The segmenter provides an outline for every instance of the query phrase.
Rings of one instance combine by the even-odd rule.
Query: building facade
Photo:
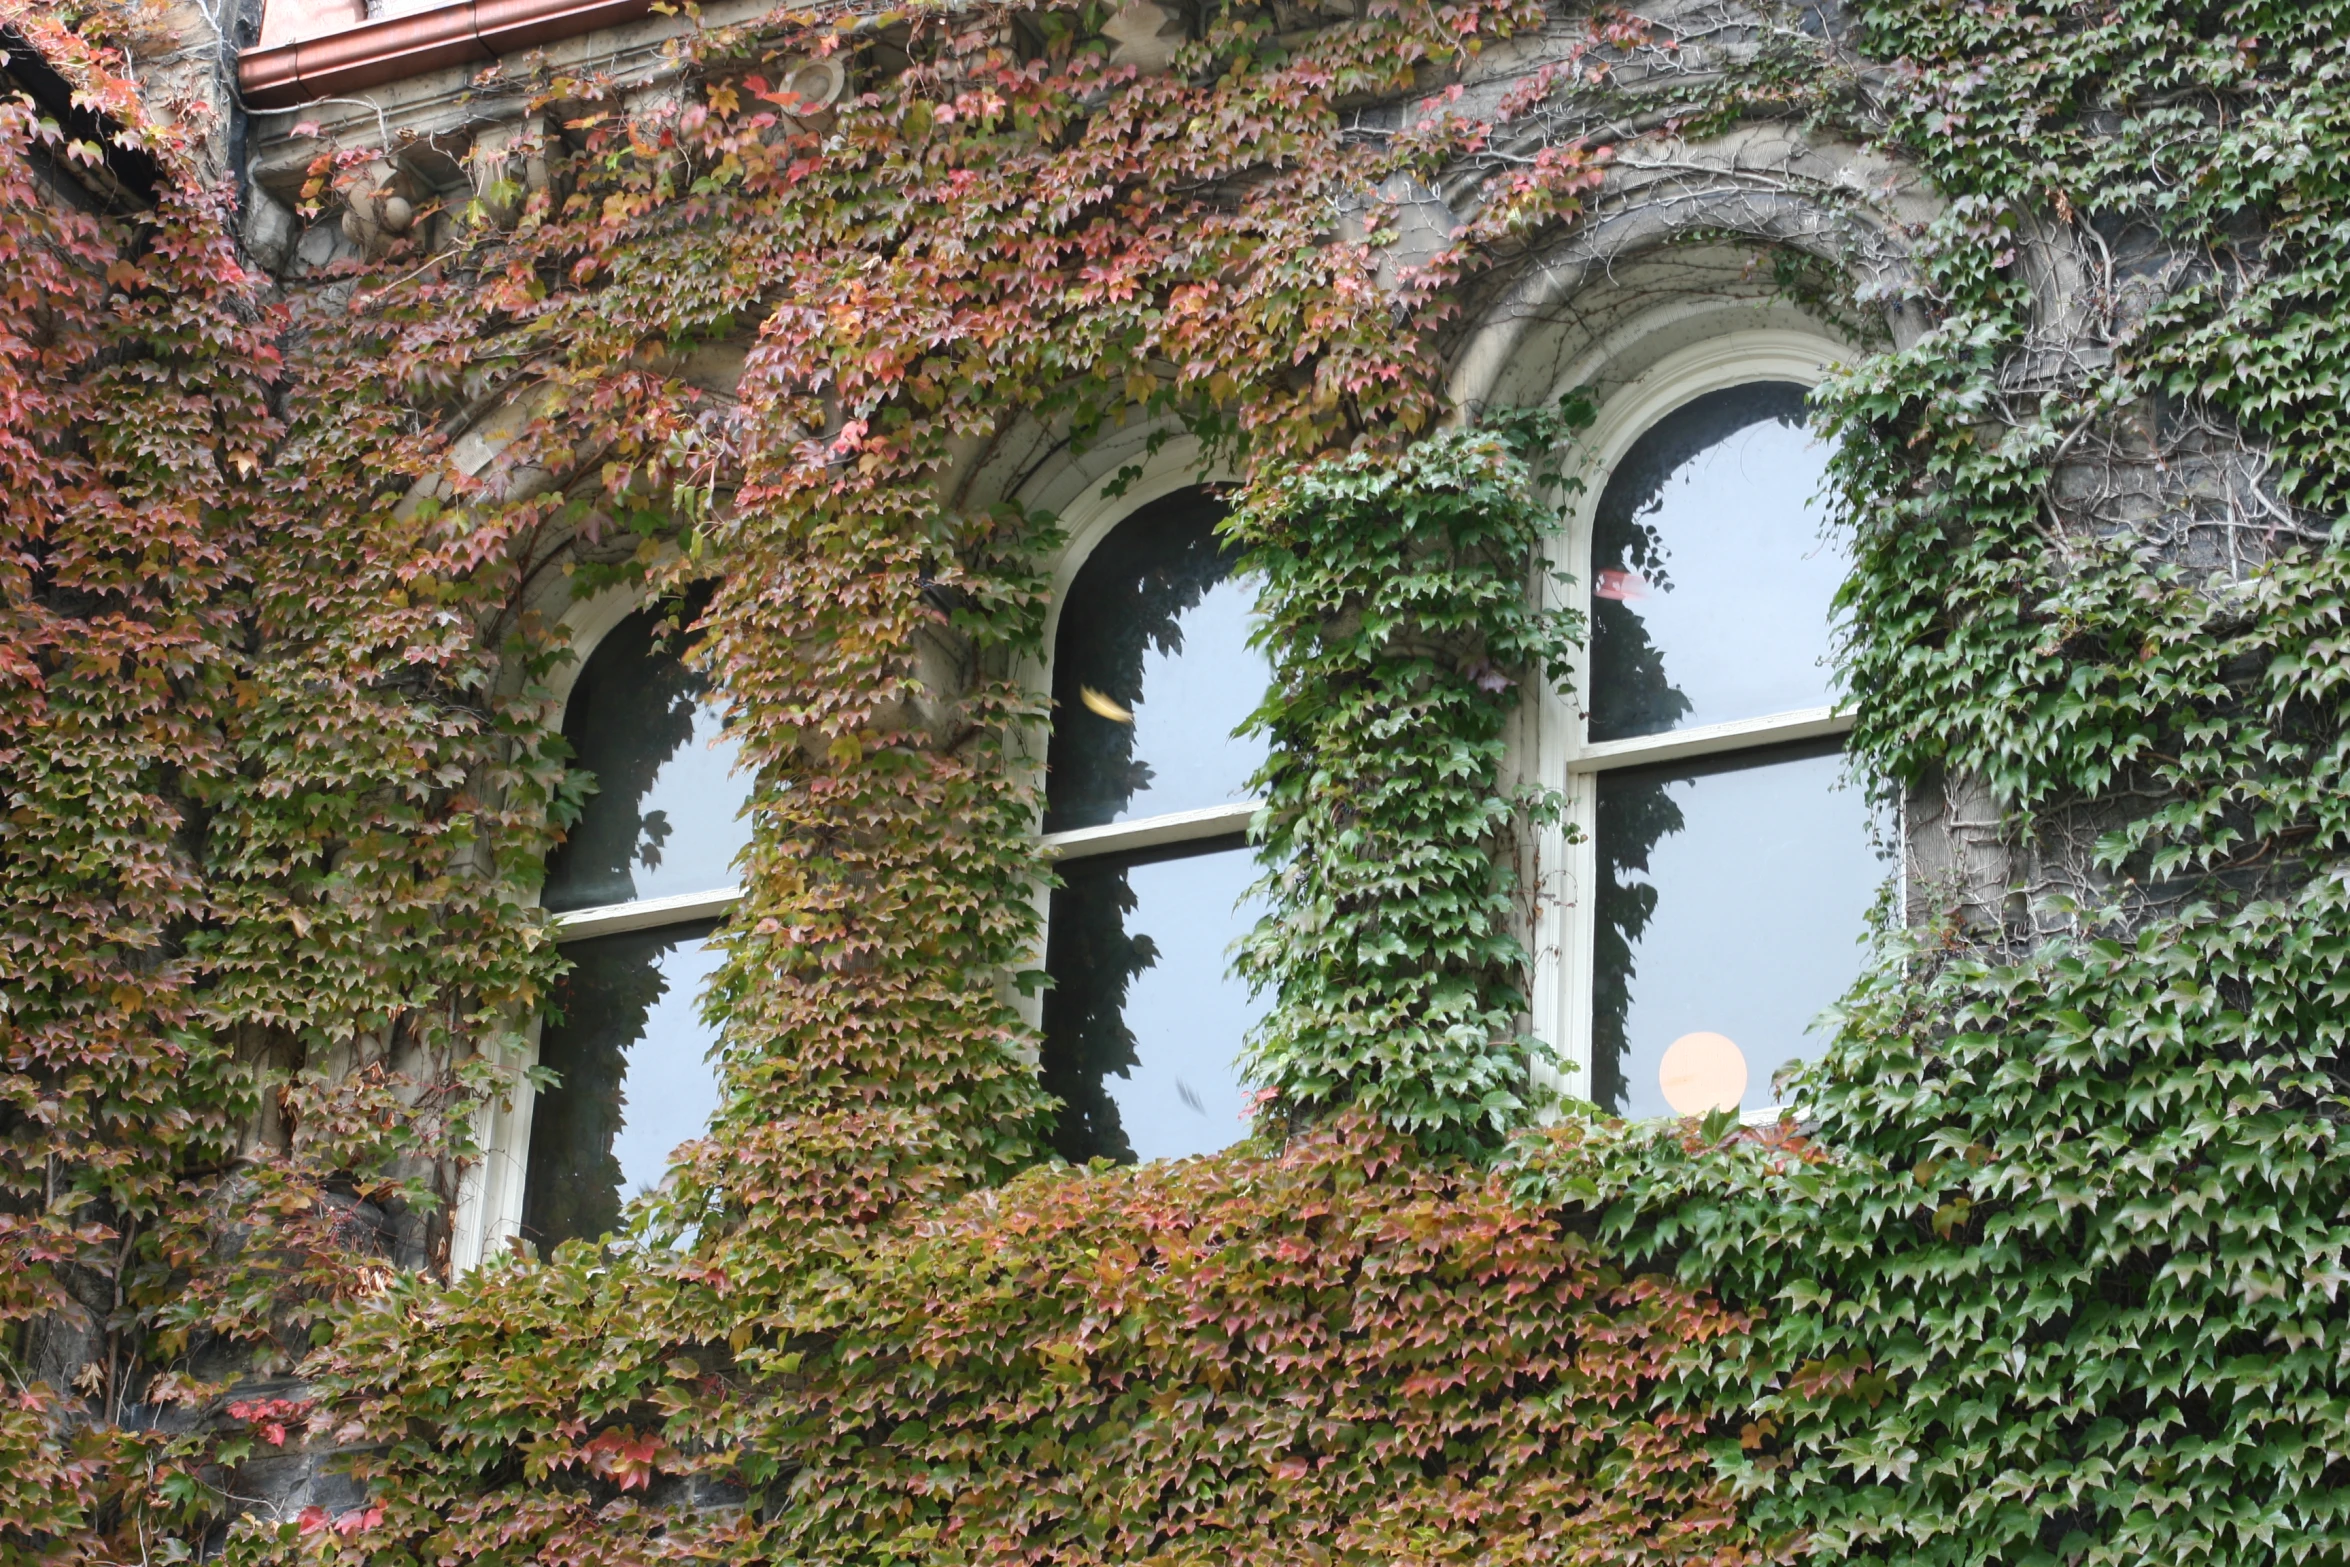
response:
[[[98,388],[29,420],[19,472],[86,461],[22,539],[5,784],[25,824],[99,814],[56,804],[86,627],[187,623],[174,698],[87,722],[151,746],[153,852],[22,826],[10,1214],[39,1287],[11,1304],[28,1476],[103,1438],[71,1504],[12,1525],[10,1554],[101,1559],[150,1526],[187,1554],[888,1560],[2333,1560],[2342,1553],[2342,1195],[2334,324],[2333,19],[2239,8],[1712,6],[781,9],[764,0],[271,0],[129,24],[101,8],[8,34],[27,211],[71,212],[20,255],[116,244],[91,287],[178,300],[144,234],[211,233],[235,263],[202,306],[252,335],[254,406],[209,441],[181,555],[220,563],[202,591],[86,572],[79,520],[168,504],[109,444],[105,376],[19,356],[22,385]],[[119,1029],[188,1054],[85,1091],[58,1041],[116,1060],[63,974],[106,928],[155,987]],[[144,1116],[213,1127],[156,1152],[139,1196],[91,1151]]]

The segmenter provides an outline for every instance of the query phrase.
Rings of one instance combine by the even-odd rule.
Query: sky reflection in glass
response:
[[[564,1021],[548,1025],[541,1038],[540,1061],[560,1075],[558,1086],[535,1096],[522,1233],[547,1248],[569,1238],[592,1239],[616,1227],[624,1201],[661,1183],[676,1146],[703,1134],[719,1099],[718,1070],[709,1056],[717,1034],[700,1016],[700,995],[720,956],[706,922],[580,940],[563,948],[575,967],[558,985],[555,1004]]]
[[[1045,1005],[1044,1086],[1064,1103],[1054,1138],[1057,1150],[1075,1163],[1100,1156],[1120,1162],[1181,1157],[1222,1149],[1246,1134],[1247,1093],[1236,1064],[1245,1034],[1267,1006],[1228,972],[1233,946],[1263,912],[1260,900],[1241,901],[1256,872],[1248,850],[1235,846],[1177,857],[1104,858],[1068,864],[1052,901],[1048,964],[1056,982]]]
[[[1643,435],[1611,475],[1595,512],[1592,557],[1592,666],[1589,732],[1593,741],[1625,738],[1827,704],[1831,699],[1830,604],[1849,567],[1842,540],[1822,537],[1823,499],[1828,448],[1805,429],[1805,389],[1765,381],[1719,391],[1684,404]]]
[[[1265,756],[1264,740],[1235,738],[1233,731],[1263,699],[1269,666],[1247,643],[1254,602],[1253,585],[1232,576],[1233,558],[1212,532],[1225,508],[1200,492],[1188,491],[1142,508],[1119,525],[1090,555],[1068,589],[1056,637],[1046,831],[1090,827],[1230,803],[1246,798],[1246,781]]]
[[[1857,977],[1865,956],[1866,917],[1890,869],[1871,836],[1872,814],[1864,790],[1839,783],[1845,759],[1832,748],[1814,746],[1728,762],[1613,771],[1600,775],[1596,840],[1599,868],[1593,1099],[1612,1109],[1638,1117],[1673,1114],[1658,1076],[1668,1048],[1686,1036],[1709,1032],[1734,1042],[1746,1065],[1745,1110],[1773,1105],[1771,1076],[1817,1043],[1805,1030]]]
[[[727,888],[735,884],[734,857],[749,838],[749,824],[741,815],[748,781],[735,772],[739,744],[723,731],[720,708],[708,695],[708,683],[657,636],[658,616],[649,610],[630,616],[598,643],[582,669],[566,711],[564,731],[580,767],[594,774],[597,788],[565,843],[551,856],[542,903],[551,910],[564,911]]]

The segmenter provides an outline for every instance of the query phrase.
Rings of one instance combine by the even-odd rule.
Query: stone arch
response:
[[[1732,305],[1753,312],[1787,313],[1782,289],[1753,270],[1757,250],[1781,249],[1813,259],[1842,274],[1858,298],[1879,305],[1892,338],[1904,342],[1923,329],[1922,317],[1903,300],[1912,237],[1942,206],[1914,170],[1873,150],[1807,136],[1795,126],[1747,126],[1708,141],[1632,143],[1620,153],[1584,217],[1553,242],[1496,275],[1470,304],[1471,325],[1450,357],[1447,398],[1462,417],[1492,403],[1520,400],[1556,374],[1545,368],[1579,358],[1618,359],[1631,345],[1619,343],[1613,356],[1598,350],[1611,333],[1665,305],[1695,316]]]

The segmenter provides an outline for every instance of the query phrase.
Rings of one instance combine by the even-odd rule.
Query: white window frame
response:
[[[450,1261],[452,1275],[468,1272],[521,1237],[535,1092],[523,1072],[537,1064],[543,1021],[540,1014],[529,1020],[517,1059],[499,1062],[514,1073],[508,1099],[487,1103],[476,1112],[475,1135],[481,1154],[462,1174],[453,1222]],[[554,915],[548,922],[559,945],[605,935],[723,918],[743,896],[738,884],[716,889],[580,909]],[[574,655],[550,676],[561,726],[581,671],[606,636],[647,602],[639,590],[618,586],[573,605],[558,623]]]
[[[1543,680],[1526,716],[1533,777],[1565,794],[1563,817],[1533,834],[1536,897],[1531,919],[1535,963],[1530,999],[1535,1034],[1553,1045],[1567,1070],[1539,1069],[1539,1080],[1578,1099],[1590,1097],[1598,882],[1596,803],[1600,776],[1618,769],[1746,753],[1808,740],[1842,736],[1852,728],[1850,713],[1828,704],[1619,740],[1593,741],[1588,736],[1589,638],[1576,652],[1569,695]],[[1671,412],[1710,393],[1760,381],[1816,386],[1850,351],[1826,333],[1775,327],[1725,331],[1671,353],[1604,397],[1593,424],[1578,441],[1586,459],[1574,468],[1584,487],[1571,496],[1564,528],[1547,553],[1547,567],[1571,575],[1564,585],[1545,572],[1546,601],[1591,614],[1591,548],[1597,504],[1609,478],[1641,437]],[[1551,399],[1592,380],[1605,366],[1583,366],[1553,386]],[[1749,1119],[1776,1118],[1776,1106],[1747,1113]]]
[[[1171,437],[1156,454],[1144,455],[1148,430],[1139,428],[1095,451],[1085,468],[1063,471],[1063,486],[1075,479],[1080,487],[1064,500],[1049,487],[1028,498],[1030,504],[1056,509],[1067,537],[1054,568],[1040,655],[1022,672],[1025,685],[1041,701],[1050,702],[1061,612],[1077,576],[1097,548],[1122,522],[1153,502],[1188,489],[1233,481],[1226,471],[1204,467],[1195,439]],[[1051,860],[1074,862],[1232,836],[1245,832],[1263,802],[1254,799],[1039,835]],[[1042,1027],[1042,992],[1021,997],[1023,1017],[1033,1027]],[[1049,948],[1050,892],[1040,884],[1036,896],[1040,927]],[[1108,493],[1117,473],[1130,463],[1136,471],[1120,494]],[[1032,759],[1040,794],[1044,783],[1043,756]],[[1048,722],[1043,740],[1048,749],[1052,724]],[[1044,968],[1044,952],[1038,952],[1036,968]]]
[[[1196,440],[1186,435],[1168,437],[1157,453],[1147,452],[1148,427],[1142,427],[1096,449],[1083,469],[1063,469],[1059,496],[1049,487],[1028,498],[1030,504],[1055,508],[1067,537],[1054,567],[1040,654],[1022,672],[1027,689],[1044,704],[1052,700],[1061,614],[1076,579],[1097,548],[1124,522],[1152,503],[1187,490],[1236,482],[1228,470],[1206,465]],[[1038,835],[1046,855],[1053,863],[1074,863],[1231,837],[1245,833],[1264,803],[1253,797],[1229,803]],[[1051,889],[1040,880],[1034,894],[1041,943],[1034,967],[1043,972],[1050,949]],[[1018,997],[1019,1012],[1042,1039],[1044,995],[1041,989]],[[1032,759],[1040,800],[1047,782],[1042,754]],[[1053,713],[1041,737],[1047,754],[1059,714]],[[1116,496],[1108,491],[1121,473],[1128,481]],[[1071,496],[1065,493],[1080,475],[1084,486]]]

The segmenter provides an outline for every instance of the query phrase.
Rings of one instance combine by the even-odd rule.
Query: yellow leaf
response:
[[[1131,725],[1135,719],[1131,711],[1099,691],[1089,686],[1080,686],[1080,697],[1083,705],[1091,712],[1110,721]]]

